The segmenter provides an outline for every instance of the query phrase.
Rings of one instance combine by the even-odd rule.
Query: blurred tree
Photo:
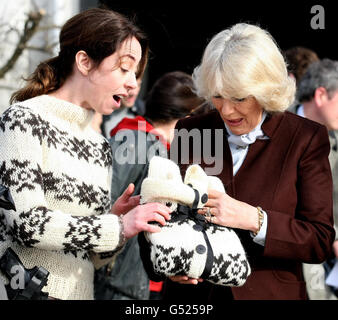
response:
[[[27,19],[25,22],[23,31],[20,33],[20,31],[16,30],[17,33],[20,34],[19,39],[13,53],[0,69],[0,79],[4,77],[6,73],[12,69],[19,58],[25,49],[28,48],[28,42],[37,31],[41,20],[45,14],[45,11],[42,9],[36,11],[32,11],[27,15]],[[48,50],[48,48],[39,48],[39,50]]]

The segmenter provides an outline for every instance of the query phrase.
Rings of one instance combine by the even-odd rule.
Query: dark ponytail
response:
[[[13,94],[10,101],[11,103],[25,100],[54,91],[60,88],[73,70],[76,53],[81,50],[85,51],[97,66],[107,57],[115,52],[125,40],[134,37],[139,41],[142,49],[142,57],[139,65],[138,76],[143,73],[146,66],[149,50],[147,37],[132,22],[122,15],[113,11],[104,9],[94,8],[82,12],[76,15],[67,21],[60,32],[60,52],[58,56],[40,63],[32,75],[28,78],[26,86]]]
[[[17,101],[23,101],[33,97],[41,95],[46,94],[57,89],[61,86],[60,79],[58,72],[59,68],[59,57],[54,57],[39,64],[36,69],[33,73],[29,78],[25,79],[28,82],[25,87],[17,91],[11,96],[10,103],[13,103]]]

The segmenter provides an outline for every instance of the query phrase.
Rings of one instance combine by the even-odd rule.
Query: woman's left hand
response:
[[[133,193],[135,188],[134,184],[131,183],[120,197],[117,199],[112,207],[111,211],[112,213],[117,215],[121,215],[125,214],[140,204],[140,195],[134,196],[132,196]]]
[[[208,202],[206,203],[204,208],[199,210],[199,214],[207,215],[209,209],[210,211],[211,217],[205,218],[212,223],[234,228],[237,228],[251,231],[256,232],[258,228],[258,217],[257,208],[254,207],[244,202],[237,200],[222,192],[214,190],[209,190],[208,197]]]

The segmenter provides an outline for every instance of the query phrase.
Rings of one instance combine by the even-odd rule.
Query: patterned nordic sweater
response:
[[[112,155],[109,143],[91,128],[93,112],[65,101],[47,95],[43,95],[10,106],[0,117],[0,184],[9,188],[16,207],[16,211],[0,209],[0,257],[10,245],[18,255],[26,267],[42,266],[50,272],[48,286],[43,289],[52,297],[60,299],[93,299],[93,285],[94,265],[100,266],[101,259],[114,256],[120,246],[120,225],[117,215],[109,214],[111,205],[110,200]]]

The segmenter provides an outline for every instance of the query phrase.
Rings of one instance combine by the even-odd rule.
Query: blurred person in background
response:
[[[318,57],[317,53],[310,49],[300,46],[296,46],[288,49],[284,51],[284,53],[287,64],[288,71],[290,76],[294,77],[296,81],[296,86],[298,86],[300,80],[305,73],[308,67],[314,62],[319,61],[319,57]]]
[[[333,245],[333,253],[332,260],[338,259],[338,146],[337,142],[338,118],[338,61],[334,61],[329,59],[323,59],[323,60],[315,62],[310,65],[298,84],[297,97],[299,104],[288,109],[300,116],[307,118],[322,124],[327,127],[331,147],[329,157],[333,180],[333,203],[334,225],[336,236]],[[325,283],[325,271],[324,264],[303,264],[304,277],[305,277],[309,298],[313,300],[337,299],[337,297],[329,287]]]
[[[290,76],[294,78],[296,82],[296,89],[298,86],[300,80],[306,71],[309,66],[314,62],[319,61],[319,57],[318,57],[317,53],[310,49],[300,46],[296,46],[288,49],[284,51],[284,55],[286,60],[287,66],[288,71]],[[295,96],[295,99],[292,104],[292,107],[294,107],[300,103],[297,100],[297,96]]]

